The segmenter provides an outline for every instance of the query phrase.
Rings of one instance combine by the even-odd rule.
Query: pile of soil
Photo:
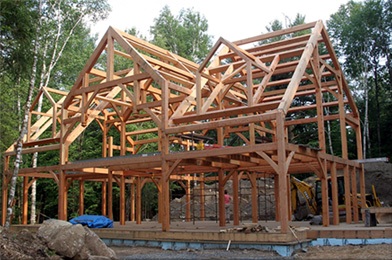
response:
[[[47,247],[43,241],[34,234],[27,230],[23,230],[19,232],[7,231],[0,226],[0,259],[36,259],[40,260],[46,259],[57,260],[62,258],[49,249]]]
[[[364,164],[365,172],[365,183],[366,187],[365,188],[367,193],[372,193],[372,185],[374,185],[377,195],[384,207],[392,207],[392,192],[390,191],[392,186],[392,163],[378,162],[376,163],[368,163]]]

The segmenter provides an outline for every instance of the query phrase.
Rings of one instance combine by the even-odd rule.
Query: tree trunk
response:
[[[382,155],[381,154],[381,139],[380,120],[380,115],[381,111],[380,110],[380,106],[379,97],[380,93],[378,81],[378,62],[375,57],[374,64],[375,64],[374,71],[375,89],[376,108],[376,117],[377,135],[377,140],[378,146],[377,150],[378,152],[378,156]]]
[[[13,173],[11,178],[9,194],[8,200],[6,221],[5,224],[5,228],[8,229],[10,225],[11,219],[13,212],[13,203],[15,195],[17,179],[21,162],[22,164],[22,159],[23,139],[27,132],[28,121],[29,117],[29,111],[31,106],[32,98],[34,91],[34,87],[36,78],[37,60],[38,41],[35,42],[34,49],[34,56],[32,70],[32,76],[30,80],[28,94],[26,102],[26,105],[24,109],[24,115],[20,132],[20,134],[16,142],[16,151],[14,167]]]
[[[366,76],[366,72],[364,76],[363,75],[364,94],[365,106],[365,110],[363,132],[363,158],[366,159],[367,157],[367,150],[370,150],[369,128],[369,124],[368,111],[369,111],[368,104],[368,99],[369,101],[368,94],[367,81]]]

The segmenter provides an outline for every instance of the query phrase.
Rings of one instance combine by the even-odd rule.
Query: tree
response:
[[[29,80],[26,104],[24,109],[23,118],[20,129],[20,133],[16,143],[16,148],[15,165],[11,179],[8,204],[6,227],[10,225],[10,217],[12,213],[12,202],[14,198],[16,181],[22,159],[22,141],[27,130],[28,114],[31,104],[32,97],[35,90],[36,81],[39,80],[39,86],[49,85],[50,80],[54,69],[61,57],[69,41],[79,27],[85,26],[84,23],[90,20],[94,22],[105,17],[110,9],[106,0],[94,1],[78,0],[80,1],[67,0],[63,1],[57,0],[48,0],[34,1],[25,1],[30,4],[30,12],[32,19],[32,24],[35,25],[33,46],[28,49],[33,57],[32,62],[28,67],[32,68],[29,76]],[[12,15],[4,17],[13,19]]]
[[[165,6],[161,11],[159,17],[154,20],[154,25],[150,27],[153,38],[152,43],[190,60],[197,62],[201,62],[207,54],[211,46],[211,36],[207,35],[208,25],[208,21],[199,12],[195,12],[191,9],[182,9],[177,17],[173,16],[168,6]]]
[[[359,108],[362,116],[363,126],[363,139],[364,157],[379,156],[387,156],[391,154],[392,143],[389,138],[382,138],[390,135],[390,131],[392,116],[390,109],[392,101],[392,89],[390,88],[392,81],[391,57],[392,39],[390,36],[392,31],[392,23],[391,19],[392,13],[391,1],[385,0],[369,0],[362,2],[349,1],[346,5],[342,5],[336,13],[332,15],[330,19],[327,23],[329,33],[338,53],[344,58],[343,67],[355,91]],[[376,144],[375,148],[370,144]],[[370,113],[375,116],[369,117]]]

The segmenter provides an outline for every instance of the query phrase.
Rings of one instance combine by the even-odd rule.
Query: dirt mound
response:
[[[372,193],[372,185],[374,185],[378,196],[380,200],[383,204],[384,207],[388,206],[392,207],[392,194],[391,190],[392,184],[392,163],[378,162],[380,163],[368,163],[364,165],[365,171],[365,183],[366,187],[365,188],[367,193]]]
[[[42,240],[34,234],[27,230],[23,230],[19,232],[6,231],[0,227],[0,259],[49,259],[53,260],[62,259],[60,256],[56,255],[53,251],[49,250]]]

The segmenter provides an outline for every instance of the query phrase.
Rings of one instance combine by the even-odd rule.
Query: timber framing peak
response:
[[[358,203],[364,203],[350,198],[350,190],[356,193],[356,177],[360,178],[360,191],[364,198],[364,173],[362,165],[348,158],[347,129],[351,129],[356,137],[356,159],[362,159],[359,114],[322,21],[318,21],[233,42],[220,37],[200,65],[110,26],[69,92],[41,87],[30,112],[29,127],[23,145],[23,154],[56,152],[59,157],[58,164],[46,166],[42,161],[37,167],[20,169],[20,176],[24,177],[24,193],[37,178],[51,178],[58,183],[58,219],[67,219],[67,190],[71,182],[79,180],[81,193],[79,204],[81,215],[84,211],[83,186],[85,181],[98,181],[102,183],[102,214],[113,218],[113,185],[120,186],[120,223],[124,224],[128,218],[125,214],[125,183],[131,184],[133,201],[130,219],[141,224],[141,189],[147,181],[155,182],[159,192],[158,218],[164,232],[170,229],[169,182],[178,181],[190,193],[190,180],[204,185],[206,173],[216,173],[209,179],[219,183],[219,226],[225,226],[223,191],[228,180],[236,183],[243,178],[249,178],[252,183],[259,177],[274,176],[275,183],[276,220],[280,221],[282,234],[289,232],[288,222],[291,217],[290,193],[288,175],[313,172],[323,181],[323,225],[330,225],[327,178],[332,177],[332,194],[337,193],[336,171],[341,168],[345,176],[347,217],[345,222],[358,221]],[[95,122],[102,133],[101,155],[87,160],[70,160],[70,149],[80,135]],[[326,144],[325,125],[332,122],[339,124],[341,147],[341,157],[329,154]],[[317,130],[316,146],[299,145],[291,134],[292,128],[298,126],[311,126]],[[4,153],[3,194],[3,224],[5,219],[8,186],[11,173],[11,161],[16,152],[13,145]],[[339,224],[337,195],[333,195],[332,207],[333,224]],[[38,99],[42,96],[50,108],[45,112],[37,112]],[[252,222],[258,222],[257,201],[252,201]],[[234,198],[234,224],[239,225],[238,200]],[[23,206],[23,222],[27,225],[27,194]],[[233,197],[238,199],[238,185],[233,185]],[[200,205],[202,217],[205,206]]]

